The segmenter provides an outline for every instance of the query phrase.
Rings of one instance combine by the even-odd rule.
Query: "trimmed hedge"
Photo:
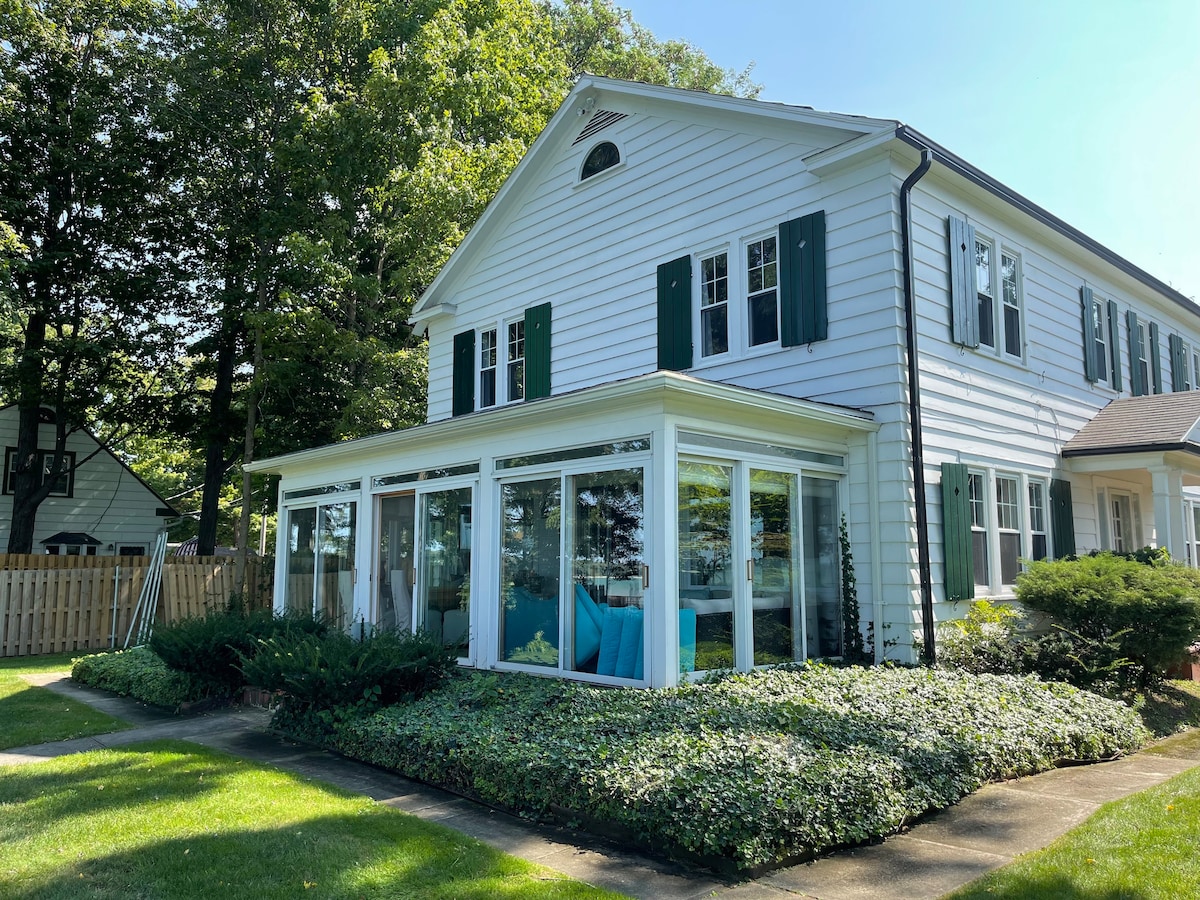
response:
[[[174,710],[178,709],[185,703],[209,697],[208,686],[185,673],[170,668],[147,647],[136,647],[128,650],[90,655],[73,661],[71,678],[82,684],[135,698],[144,702]]]
[[[942,671],[811,666],[757,672],[668,690],[609,689],[527,676],[475,673],[459,677],[414,703],[343,723],[328,743],[339,752],[540,820],[549,817],[615,826],[651,848],[751,871],[889,834],[926,812],[949,805],[988,781],[1041,771],[1067,760],[1098,760],[1136,749],[1147,736],[1136,715],[1125,706],[1073,688],[1029,678],[964,675]]]

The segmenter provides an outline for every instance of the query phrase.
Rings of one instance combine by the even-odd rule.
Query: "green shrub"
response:
[[[1131,686],[1144,687],[1171,663],[1182,657],[1185,649],[1200,633],[1200,571],[1163,561],[1159,554],[1149,554],[1144,562],[1103,553],[1078,559],[1034,562],[1017,578],[1017,597],[1025,607],[1047,614],[1073,644],[1075,657],[1093,651],[1099,658],[1084,661],[1085,666],[1097,671],[1108,670]]]
[[[1063,760],[1096,760],[1134,749],[1146,735],[1134,713],[1122,705],[1068,686],[1026,678],[961,675],[940,670],[810,666],[737,675],[667,690],[605,688],[529,676],[471,673],[448,681],[416,702],[341,723],[327,743],[339,752],[538,818],[556,817],[618,829],[656,849],[748,869],[888,835],[928,811],[951,804],[985,782],[1043,770]]]
[[[973,602],[964,619],[952,620],[938,624],[936,631],[938,665],[944,668],[977,674],[1019,674],[1023,672],[1021,644],[1017,632],[1022,620],[1021,614],[1009,607],[993,604],[985,599]]]
[[[251,654],[240,654],[245,683],[284,694],[284,716],[302,717],[311,712],[323,713],[322,720],[329,723],[347,715],[420,696],[456,667],[456,653],[425,632],[413,634],[382,630],[356,641],[340,631],[321,634],[291,632],[258,641]]]
[[[238,603],[232,603],[227,609],[157,628],[148,642],[149,646],[170,668],[187,673],[205,685],[210,694],[230,696],[243,686],[242,655],[253,653],[261,640],[278,635],[324,633],[326,625],[310,616],[287,613],[276,617],[271,610],[245,611]]]
[[[175,710],[187,702],[203,699],[208,696],[208,685],[183,672],[171,669],[155,654],[147,647],[91,655],[75,660],[72,669],[72,679],[89,686],[132,697],[147,703]]]

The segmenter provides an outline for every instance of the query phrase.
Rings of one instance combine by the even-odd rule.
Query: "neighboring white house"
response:
[[[53,490],[37,509],[34,552],[62,555],[148,555],[166,519],[179,514],[87,430],[78,430],[67,436],[66,461],[72,470],[60,476]],[[0,408],[0,445],[5,448],[3,485],[0,494],[0,549],[7,546],[12,518],[12,499],[18,426],[18,409],[14,404]],[[42,409],[38,452],[44,471],[50,471],[56,432],[52,410]]]
[[[464,665],[537,671],[609,683],[669,685],[687,673],[837,654],[841,647],[838,525],[847,521],[863,621],[873,623],[878,653],[906,659],[934,620],[961,615],[970,596],[1010,597],[1022,559],[1156,543],[1187,559],[1196,537],[1186,486],[1199,484],[1200,312],[1187,298],[901,123],[585,76],[416,306],[413,317],[429,334],[428,424],[255,463],[251,469],[281,473],[276,605],[327,611],[347,623],[425,627],[458,648]],[[1096,416],[1116,399],[1133,405],[1129,415]]]

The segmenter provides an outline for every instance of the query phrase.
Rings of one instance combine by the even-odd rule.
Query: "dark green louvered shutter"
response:
[[[475,382],[475,331],[471,330],[455,335],[453,341],[452,415],[457,416],[472,412],[474,408],[475,398],[474,388]]]
[[[967,465],[943,462],[942,467],[942,502],[944,548],[945,596],[947,601],[974,599],[974,582],[970,500]]]
[[[692,366],[691,267],[691,256],[684,256],[670,262],[659,265],[657,272],[658,352],[658,369],[685,370]]]
[[[1145,353],[1137,316],[1133,310],[1128,310],[1126,318],[1129,341],[1129,347],[1131,371],[1131,391],[1134,396],[1142,396],[1149,393],[1146,382],[1146,374],[1139,363]]]
[[[1177,334],[1170,334],[1168,339],[1171,368],[1172,391],[1185,391],[1190,389],[1190,383],[1188,377],[1186,355],[1182,338]]]
[[[978,348],[979,342],[978,301],[975,278],[975,234],[973,226],[964,220],[950,216],[948,222],[951,316],[952,339],[954,343],[967,347]]]
[[[1096,345],[1095,322],[1093,315],[1093,299],[1092,290],[1085,285],[1081,289],[1081,302],[1082,314],[1084,371],[1087,382],[1096,383],[1099,379],[1099,366],[1096,354]]]
[[[1155,394],[1163,393],[1162,371],[1159,330],[1157,324],[1150,323],[1148,329],[1150,345],[1149,361],[1153,388]]]
[[[550,396],[551,391],[550,376],[551,354],[551,304],[545,303],[525,310],[525,398],[529,400]]]
[[[1052,479],[1050,487],[1050,505],[1051,535],[1053,544],[1054,558],[1060,559],[1076,553],[1072,499],[1070,481],[1062,479]]]
[[[1116,301],[1108,300],[1107,305],[1108,328],[1110,337],[1108,344],[1111,360],[1111,370],[1110,385],[1118,392],[1122,390],[1121,355],[1119,338],[1119,311]]]
[[[779,224],[781,344],[786,347],[796,346],[827,339],[828,333],[826,275],[826,238],[825,215],[823,210]]]

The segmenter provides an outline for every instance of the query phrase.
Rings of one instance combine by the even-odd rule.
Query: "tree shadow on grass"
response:
[[[21,883],[8,883],[3,895],[18,900],[88,897],[255,898],[419,897],[434,900],[456,898],[599,898],[616,896],[587,887],[493,850],[472,839],[391,810],[353,802],[356,808],[343,814],[324,815],[261,828],[248,827],[181,836],[168,835],[120,852],[65,861]]]
[[[988,876],[949,895],[945,900],[1036,900],[1149,900],[1166,896],[1157,891],[1153,892],[1124,887],[1098,887],[1093,883],[1080,884],[1066,875],[1057,873],[1038,876],[1015,877],[1010,875]]]

